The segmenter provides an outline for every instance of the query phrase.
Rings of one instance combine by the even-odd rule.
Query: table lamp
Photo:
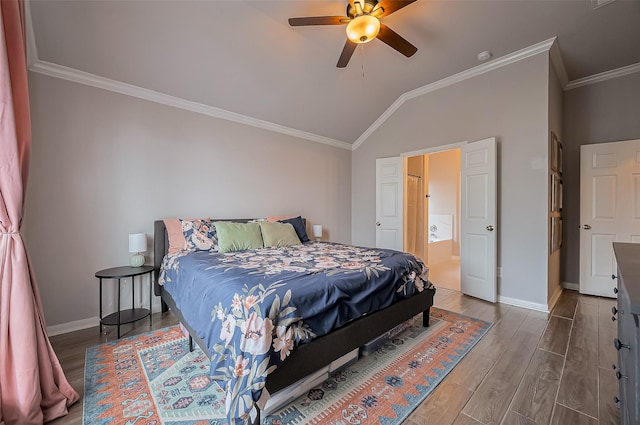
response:
[[[313,234],[316,239],[316,241],[317,241],[321,240],[323,228],[322,230],[322,225],[316,224],[317,225],[313,225]]]
[[[133,267],[139,267],[145,264],[145,260],[144,255],[141,254],[147,251],[147,239],[145,233],[137,233],[135,234],[129,234],[129,252],[133,254],[130,259],[130,265]]]

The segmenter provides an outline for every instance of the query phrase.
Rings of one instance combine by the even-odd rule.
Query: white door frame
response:
[[[478,292],[472,289],[474,285],[467,284],[463,286],[463,280],[461,276],[461,291],[470,295],[482,298],[492,302],[497,301],[497,247],[498,243],[497,230],[490,232],[486,232],[492,240],[489,248],[492,254],[487,260],[486,269],[486,275],[483,281],[487,286],[484,290]],[[471,144],[466,141],[451,144],[402,153],[399,156],[404,158],[440,152],[460,148],[461,150]],[[487,224],[491,224],[495,230],[498,226],[497,219],[497,202],[493,212],[492,222]],[[461,255],[461,275],[463,271],[463,255],[464,234],[460,233]],[[494,147],[497,152],[497,145],[494,138],[490,138],[477,141],[482,142],[490,140],[494,140]],[[497,181],[493,181],[495,194],[497,200]],[[496,169],[497,169],[497,156],[494,160]],[[461,163],[464,157],[461,153]],[[462,223],[462,216],[459,221]],[[464,184],[461,180],[460,185]],[[497,180],[497,171],[495,177]],[[461,204],[461,213],[463,209]]]
[[[459,149],[468,144],[467,140],[461,142],[413,151],[401,153],[400,156],[406,164],[409,157],[421,156],[436,153],[447,151],[455,149]],[[422,196],[426,196],[428,191],[426,187],[429,181],[428,174],[428,161],[425,161],[425,174],[423,177],[424,192]],[[424,260],[427,261],[429,253],[428,250],[428,236],[426,232],[423,242],[423,246]],[[425,225],[427,224],[429,211],[427,202],[425,209]],[[406,218],[406,211],[403,215],[403,219]],[[403,221],[403,232],[405,229],[405,224]],[[402,206],[406,208],[406,203]]]
[[[412,151],[400,154],[400,157],[408,157],[419,156],[427,154],[434,153],[460,148],[467,145],[469,143],[466,141],[461,142],[430,148],[421,149],[421,150]]]

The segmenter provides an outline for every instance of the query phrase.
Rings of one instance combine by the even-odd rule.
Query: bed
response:
[[[435,289],[426,278],[427,268],[418,260],[409,254],[392,251],[320,242],[306,242],[301,245],[279,249],[265,248],[225,254],[202,251],[187,254],[169,255],[169,237],[164,220],[154,222],[154,293],[162,298],[162,312],[171,309],[195,341],[212,360],[211,374],[227,392],[227,411],[229,424],[246,423],[250,411],[257,412],[256,424],[260,419],[260,409],[269,394],[274,394],[358,348],[418,314],[423,313],[423,326],[428,326]],[[359,276],[366,276],[357,292],[350,293],[345,283]],[[345,264],[338,271],[330,266],[337,257],[350,261],[351,269]],[[323,255],[326,267],[318,269],[317,262],[303,260]],[[396,272],[387,270],[393,262],[401,262],[405,268]],[[388,282],[375,290],[373,283],[380,279],[393,279],[393,286]],[[232,299],[230,293],[223,295],[225,288],[237,286]],[[233,219],[224,221],[246,223],[252,220]],[[240,317],[244,318],[242,328],[235,326]],[[266,343],[261,333],[271,333]],[[233,344],[241,333],[240,345]],[[303,292],[302,288],[311,288],[312,293]],[[333,317],[339,309],[343,317]],[[286,265],[273,268],[275,257],[277,264]],[[334,279],[334,283],[324,283],[329,278]],[[212,298],[220,294],[223,301]],[[367,310],[358,311],[356,305]],[[215,292],[209,288],[215,284]],[[252,340],[249,335],[258,335]]]

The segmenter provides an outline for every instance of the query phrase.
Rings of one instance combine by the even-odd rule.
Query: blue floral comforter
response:
[[[225,389],[227,414],[230,425],[246,422],[254,403],[262,404],[261,396],[267,375],[283,362],[297,345],[307,342],[366,314],[389,306],[396,301],[423,291],[428,284],[428,270],[422,262],[410,254],[390,250],[366,248],[324,242],[309,242],[301,245],[279,248],[268,248],[222,254],[211,251],[184,252],[165,257],[159,281],[172,296],[189,324],[207,345],[211,359],[211,376]]]

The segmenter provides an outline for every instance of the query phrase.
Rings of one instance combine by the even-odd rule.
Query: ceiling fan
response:
[[[325,16],[289,18],[289,25],[294,26],[325,25],[346,25],[347,40],[336,66],[342,68],[346,67],[358,44],[366,43],[377,38],[404,55],[410,57],[417,52],[417,48],[387,26],[380,22],[380,18],[387,16],[417,0],[349,0],[345,16]]]

